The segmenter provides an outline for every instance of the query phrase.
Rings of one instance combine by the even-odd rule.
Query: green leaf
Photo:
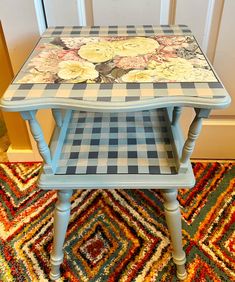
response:
[[[121,77],[130,71],[131,70],[126,70],[119,68],[114,68],[111,73],[112,77],[115,77],[113,78],[117,79]]]
[[[111,62],[107,62],[109,63],[103,63],[96,65],[95,69],[100,73],[104,75],[106,75],[110,73],[114,67],[114,64]]]
[[[114,83],[115,81],[115,79],[109,76],[107,76],[101,75],[102,82],[105,83]]]
[[[70,49],[67,47],[66,46],[63,42],[60,37],[55,37],[51,42],[51,44],[58,46],[60,46],[64,48],[65,49]]]

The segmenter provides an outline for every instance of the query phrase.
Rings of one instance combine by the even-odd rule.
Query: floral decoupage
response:
[[[23,74],[16,82],[19,83],[132,83],[155,82],[209,82],[218,81],[193,36],[171,36],[157,35],[149,37],[71,37],[50,38],[47,42],[42,43],[37,47],[36,54],[29,60],[28,64],[24,67]]]

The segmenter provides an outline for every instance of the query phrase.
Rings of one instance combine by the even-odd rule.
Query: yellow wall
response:
[[[5,122],[11,144],[12,149],[18,149],[27,150],[27,149],[31,150],[31,143],[28,134],[27,128],[25,123],[22,119],[18,113],[8,113],[2,112]],[[4,38],[3,31],[2,27],[0,22],[0,60],[1,64],[0,71],[0,96],[2,96],[4,92],[10,83],[13,78],[13,73],[8,53],[6,43]]]

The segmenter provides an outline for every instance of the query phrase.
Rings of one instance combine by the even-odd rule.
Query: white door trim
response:
[[[42,1],[40,0],[34,0],[34,4],[36,16],[37,21],[40,35],[46,30],[46,23],[45,16],[43,10]]]
[[[224,0],[209,0],[207,15],[207,18],[205,27],[204,38],[202,44],[202,48],[207,55],[211,62],[213,63],[215,55],[218,37],[219,35],[220,25],[223,12],[224,4]]]
[[[86,26],[87,24],[86,6],[86,5],[84,0],[77,0],[77,8],[79,21],[79,25],[82,26]]]
[[[176,7],[176,0],[161,0],[160,18],[160,24],[162,25],[173,24],[175,23]]]
[[[89,25],[89,26],[93,25],[94,20],[93,17],[93,9],[92,0],[77,0],[77,5],[79,20],[79,25],[84,26]]]

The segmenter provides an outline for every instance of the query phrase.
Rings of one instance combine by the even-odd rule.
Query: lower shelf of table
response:
[[[53,189],[171,189],[190,188],[194,186],[195,180],[193,172],[191,167],[189,167],[186,173],[182,174],[170,175],[124,175],[91,175],[88,177],[85,175],[49,175],[42,173],[40,176],[38,183],[38,187],[42,189],[48,190]]]
[[[181,174],[177,174],[177,156],[176,141],[169,120],[167,109],[154,110],[125,113],[97,113],[73,111],[68,126],[66,136],[64,140],[60,155],[57,162],[54,174],[49,174],[42,173],[39,182],[40,188],[49,189],[54,187],[61,188],[70,187],[75,188],[78,186],[86,188],[112,188],[110,187],[140,188],[173,187],[173,185],[184,187],[193,186],[195,180],[189,163],[187,173]],[[58,134],[55,134],[51,145],[55,148],[58,141]]]

